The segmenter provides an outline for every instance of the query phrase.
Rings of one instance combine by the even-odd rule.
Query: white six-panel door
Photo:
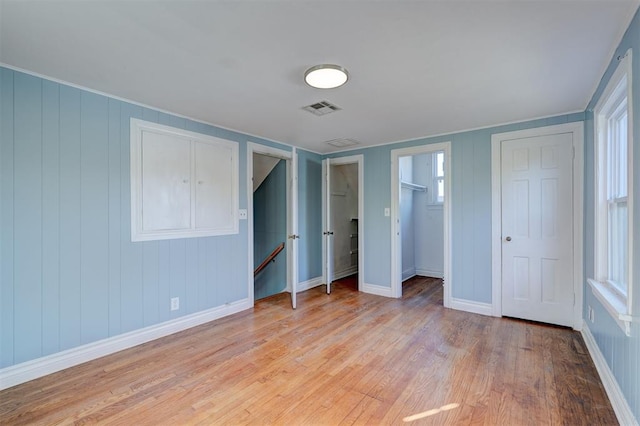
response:
[[[501,167],[502,273],[502,315],[562,325],[570,326],[574,323],[573,228],[573,133],[556,134],[501,141]]]

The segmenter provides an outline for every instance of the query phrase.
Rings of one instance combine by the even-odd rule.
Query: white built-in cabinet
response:
[[[141,241],[234,234],[238,232],[238,146],[236,142],[131,118],[131,241]]]

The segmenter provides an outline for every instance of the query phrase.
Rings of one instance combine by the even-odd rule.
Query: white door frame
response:
[[[327,169],[333,165],[358,164],[358,291],[363,291],[364,275],[364,200],[364,156],[360,154],[350,156],[335,158],[328,158],[323,161],[322,197],[323,225],[323,232],[330,231],[327,228],[330,207],[327,202],[330,192],[330,186],[327,177]],[[327,236],[323,235],[322,243],[323,281],[327,286],[327,293],[330,293],[330,285],[327,271],[328,257]]]
[[[252,307],[254,303],[254,249],[253,202],[253,153],[261,154],[286,160],[286,180],[287,192],[286,196],[287,208],[287,235],[297,235],[297,154],[294,147],[291,152],[251,142],[248,142],[246,167],[247,177],[247,191],[248,267],[248,294]],[[298,280],[298,270],[297,266],[298,250],[297,241],[287,238],[286,246],[287,264],[287,291],[291,292],[292,308],[296,309],[296,296]]]
[[[574,305],[573,326],[574,330],[581,330],[582,326],[583,282],[583,233],[584,143],[584,126],[583,121],[496,134],[492,135],[491,171],[492,177],[492,315],[502,317],[502,254],[501,187],[501,149],[502,141],[566,133],[573,133],[574,160],[573,165],[573,282],[575,300]]]
[[[391,150],[391,296],[397,298],[402,298],[402,266],[400,215],[400,188],[399,161],[400,157],[432,153],[438,151],[444,151],[444,201],[443,205],[444,253],[443,278],[444,288],[443,303],[445,307],[451,307],[451,296],[453,283],[451,265],[451,240],[452,232],[451,209],[451,141]]]

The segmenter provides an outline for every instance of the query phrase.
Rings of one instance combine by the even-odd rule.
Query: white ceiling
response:
[[[638,0],[474,1],[202,1],[0,1],[0,62],[5,64],[213,124],[323,153],[339,150],[324,142],[344,137],[361,141],[362,147],[584,110],[638,5]],[[303,82],[304,70],[319,63],[334,63],[348,68],[351,78],[344,87],[328,90],[312,89]],[[343,110],[319,118],[300,108],[325,99]]]

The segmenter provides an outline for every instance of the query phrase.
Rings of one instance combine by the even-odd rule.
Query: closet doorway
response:
[[[444,286],[444,306],[449,304],[450,286],[448,279],[450,275],[450,187],[449,182],[450,158],[450,142],[402,149],[392,150],[392,212],[392,296],[402,298],[402,282],[415,276],[442,278]]]
[[[327,294],[331,293],[331,283],[336,280],[357,274],[358,291],[362,290],[363,280],[363,238],[363,155],[345,157],[323,160],[323,266],[323,280],[327,286]]]
[[[297,275],[297,204],[296,151],[290,152],[248,142],[247,157],[248,230],[249,238],[249,295],[251,300],[257,300],[282,292],[290,292],[292,308],[296,309]]]

